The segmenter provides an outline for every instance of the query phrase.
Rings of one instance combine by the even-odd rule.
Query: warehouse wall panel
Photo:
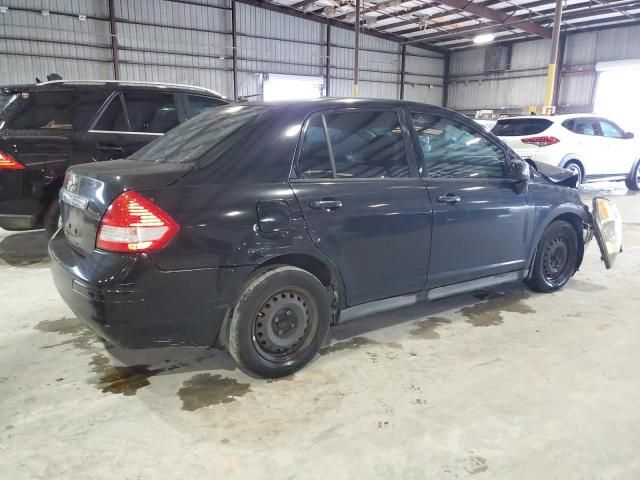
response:
[[[517,111],[532,105],[542,105],[544,101],[547,67],[550,51],[550,39],[514,43],[512,47],[510,70],[502,73],[484,72],[484,55],[487,47],[478,47],[453,53],[451,57],[451,81],[448,100],[451,107],[471,113],[473,110],[487,108]],[[564,66],[560,84],[558,111],[591,111],[597,76],[595,64],[601,61],[640,59],[640,26],[628,26],[594,31],[568,34],[565,45]]]
[[[198,0],[192,3],[175,0],[114,0],[114,16],[119,48],[120,76],[123,80],[160,81],[201,85],[233,97],[231,0]],[[2,0],[10,11],[0,16],[0,63],[3,73],[2,83],[27,83],[56,71],[65,78],[94,79],[113,79],[114,75],[108,0],[31,0],[26,7],[24,0]],[[237,82],[239,95],[261,95],[263,80],[270,74],[283,74],[322,77],[326,75],[326,25],[237,2]],[[360,37],[360,97],[400,98],[401,45],[392,41],[367,35],[365,29]],[[444,61],[441,55],[407,45],[405,73],[405,98],[441,104]],[[330,64],[331,96],[351,96],[353,90],[354,32],[332,26]]]

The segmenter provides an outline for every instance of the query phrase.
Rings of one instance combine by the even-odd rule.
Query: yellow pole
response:
[[[561,27],[563,4],[563,0],[556,0],[552,36],[552,40],[550,60],[548,68],[545,101],[545,107],[552,107],[553,103],[556,84],[556,70],[558,59],[558,55]]]
[[[549,107],[553,106],[554,89],[555,85],[556,77],[556,63],[552,63],[548,65],[547,81],[546,84],[545,102],[545,106]]]

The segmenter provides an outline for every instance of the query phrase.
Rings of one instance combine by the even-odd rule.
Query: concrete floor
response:
[[[275,381],[253,380],[236,369],[227,355],[210,349],[166,349],[132,352],[106,348],[76,320],[57,295],[48,270],[43,232],[0,233],[0,477],[10,479],[168,479],[172,478],[233,479],[379,478],[386,479],[640,479],[640,314],[640,197],[611,184],[585,189],[585,199],[603,190],[620,206],[625,220],[625,251],[612,271],[603,269],[595,242],[590,246],[582,269],[561,293],[533,294],[521,285],[444,300],[362,319],[332,330],[330,343],[312,364],[291,378]]]

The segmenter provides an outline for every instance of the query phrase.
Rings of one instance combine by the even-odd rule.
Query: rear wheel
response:
[[[577,185],[579,186],[582,183],[584,175],[582,168],[578,162],[573,161],[569,161],[569,162],[565,164],[564,168],[569,170],[576,174],[578,177]]]
[[[528,284],[532,289],[542,292],[551,292],[559,289],[566,284],[575,272],[578,259],[578,236],[574,227],[569,222],[559,220],[551,223],[545,230],[539,243]]]
[[[640,190],[640,159],[633,166],[629,176],[625,181],[625,183],[628,189],[636,191]]]
[[[44,228],[48,237],[51,238],[57,230],[61,224],[60,207],[59,201],[56,197],[56,199],[50,203],[45,212],[43,220]]]
[[[331,315],[329,296],[323,285],[315,276],[304,270],[290,266],[280,266],[258,272],[247,285],[234,310],[229,325],[228,348],[231,355],[243,369],[259,376],[270,378],[282,377],[293,373],[311,361],[320,348],[325,338],[329,327]]]

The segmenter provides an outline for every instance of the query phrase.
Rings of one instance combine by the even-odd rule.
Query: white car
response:
[[[523,158],[528,158],[537,163],[541,162],[568,169],[579,175],[579,181],[608,180],[625,180],[628,188],[634,190],[640,190],[640,143],[632,133],[624,131],[612,121],[589,114],[568,114],[549,116],[524,116],[499,119],[491,131]]]

